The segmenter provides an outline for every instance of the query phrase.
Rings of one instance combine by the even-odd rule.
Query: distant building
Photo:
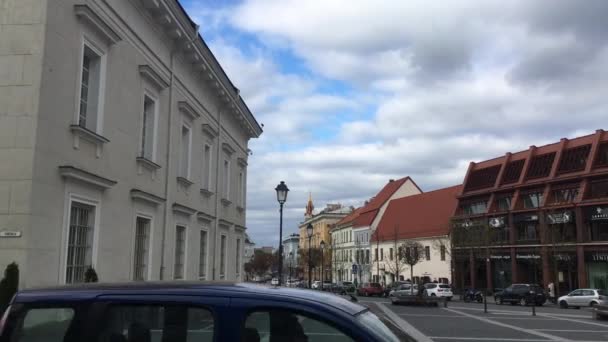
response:
[[[451,283],[451,266],[449,233],[450,229],[450,220],[457,203],[456,197],[463,187],[459,185],[390,201],[373,237],[372,235],[371,247],[373,251],[372,274],[374,281],[389,284],[395,281],[403,281],[408,279],[412,281],[425,283],[435,281],[442,283]],[[422,246],[422,258],[413,268],[413,280],[410,268],[400,257],[405,251],[402,247],[406,241],[416,241]]]
[[[255,248],[254,249],[254,253],[258,251],[269,254],[273,254],[275,249],[273,247],[269,246],[263,246],[265,247]]]
[[[593,134],[572,139],[563,138],[558,142],[538,147],[532,146],[526,150],[505,155],[478,163],[471,162],[464,181],[462,193],[458,194],[458,206],[455,210],[453,227],[456,282],[457,287],[496,288],[507,286],[512,283],[537,283],[546,286],[553,282],[561,294],[573,289],[589,287],[608,290],[608,132],[599,129]]]
[[[283,240],[283,247],[284,265],[288,265],[290,262],[294,265],[297,265],[298,258],[299,242],[299,234],[293,233]]]
[[[252,241],[248,234],[245,234],[243,261],[243,265],[248,262],[253,258],[254,252],[255,243]]]

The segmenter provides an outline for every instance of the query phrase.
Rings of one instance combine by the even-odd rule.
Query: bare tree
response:
[[[395,276],[395,281],[398,281],[400,273],[404,272],[407,267],[407,264],[403,255],[403,246],[399,246],[398,235],[398,227],[399,226],[395,225],[392,238],[393,244],[393,255],[389,255],[389,261],[385,265],[386,269]]]
[[[424,254],[424,246],[417,241],[413,240],[407,240],[401,245],[402,251],[403,259],[406,265],[408,265],[410,269],[410,278],[413,282],[413,274],[414,266],[419,263],[422,259]],[[411,288],[411,292],[413,295],[413,285]]]

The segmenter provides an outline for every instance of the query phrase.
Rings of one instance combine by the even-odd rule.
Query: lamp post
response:
[[[312,265],[311,260],[312,260],[311,255],[311,241],[313,234],[313,226],[310,222],[307,226],[308,248],[308,288],[311,289],[312,282],[311,273],[312,269]]]
[[[323,257],[325,246],[325,242],[323,241],[320,242],[321,256],[321,290],[323,290],[324,274],[325,272],[324,268]]]
[[[280,205],[280,221],[279,252],[279,267],[278,286],[282,286],[282,277],[283,255],[283,244],[282,237],[283,215],[283,206],[286,201],[289,190],[287,186],[284,181],[281,181],[279,185],[275,189],[277,196],[277,200]]]
[[[293,256],[293,252],[290,252],[289,255],[290,260],[289,271],[289,275],[288,282],[291,281],[292,277],[292,266]]]

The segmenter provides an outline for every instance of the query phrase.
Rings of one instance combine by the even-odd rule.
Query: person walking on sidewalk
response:
[[[555,290],[555,286],[553,282],[552,282],[548,284],[548,288],[549,300],[554,304],[556,303]]]

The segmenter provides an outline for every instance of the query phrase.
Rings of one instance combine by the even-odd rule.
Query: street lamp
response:
[[[283,206],[286,201],[289,190],[287,186],[284,181],[281,181],[279,185],[275,189],[277,196],[277,200],[280,205],[280,235],[279,244],[280,242],[279,251],[279,273],[278,286],[281,286],[282,282],[283,251],[282,231],[283,221]]]
[[[325,242],[323,241],[320,242],[321,254],[321,290],[323,290],[324,274],[324,270],[323,255],[325,246]]]
[[[311,275],[312,267],[311,260],[311,241],[313,234],[313,226],[310,222],[306,227],[307,232],[308,242],[308,288],[311,289],[312,280]]]
[[[292,266],[293,256],[293,252],[290,252],[289,255],[290,261],[289,272],[289,276],[288,281],[291,281],[292,277]]]

